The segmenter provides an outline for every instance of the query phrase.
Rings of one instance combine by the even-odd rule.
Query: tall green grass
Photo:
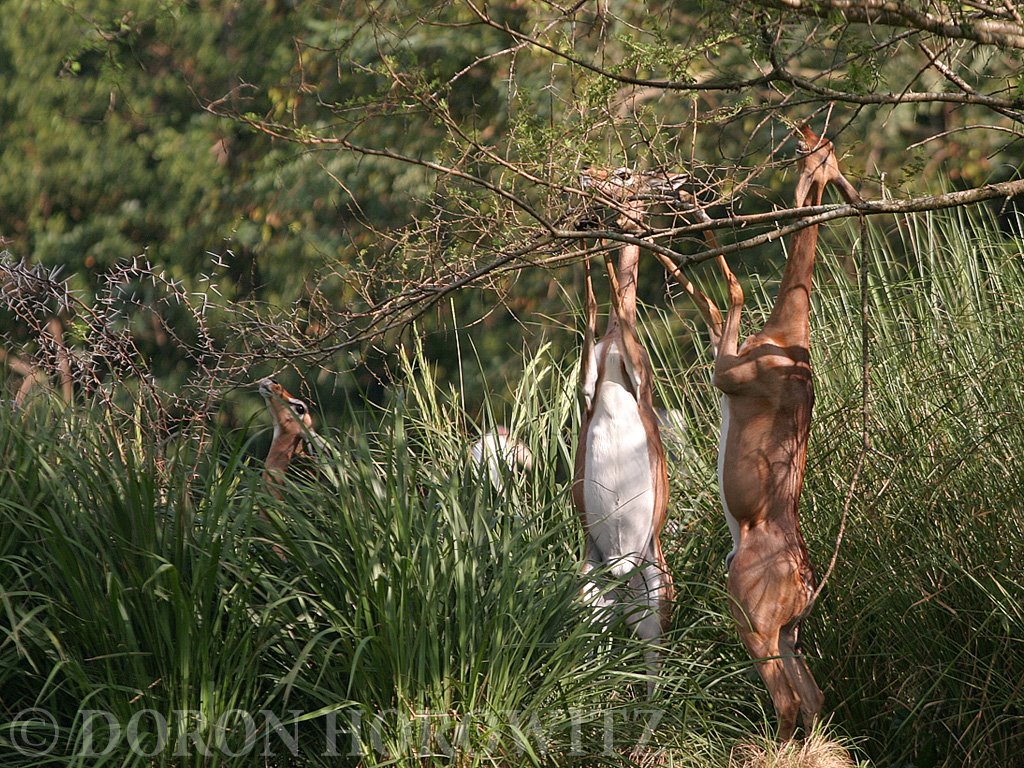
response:
[[[273,686],[251,666],[279,636],[282,617],[266,599],[276,586],[249,555],[251,518],[229,500],[253,494],[252,478],[243,473],[241,446],[236,443],[209,446],[217,460],[196,475],[194,457],[182,452],[169,467],[140,432],[126,439],[117,430],[125,427],[66,411],[52,420],[27,425],[16,415],[6,415],[2,433],[4,466],[0,479],[0,511],[6,533],[1,568],[6,619],[2,643],[6,675],[2,698],[6,718],[32,708],[48,713],[40,723],[25,718],[15,732],[8,731],[5,764],[35,765],[41,756],[105,751],[114,721],[123,730],[137,712],[151,709],[170,723],[166,738],[172,745],[197,722],[213,722],[232,708],[255,708],[273,698]],[[137,751],[150,753],[160,746],[144,736]],[[177,720],[166,716],[175,709],[188,714]],[[71,759],[70,763],[95,764],[92,759]],[[137,721],[142,732],[152,720]],[[108,761],[121,762],[116,749]],[[109,714],[89,716],[91,709]]]
[[[667,648],[659,699],[647,702],[643,648],[620,626],[611,639],[593,628],[579,598],[580,531],[569,501],[564,468],[571,457],[575,395],[570,374],[542,355],[527,368],[510,425],[539,459],[528,474],[510,474],[500,495],[471,463],[458,394],[440,387],[421,354],[412,352],[390,407],[341,429],[325,429],[321,457],[298,467],[278,499],[266,493],[243,442],[225,437],[202,450],[164,455],[140,432],[72,410],[3,415],[5,469],[0,486],[6,536],[1,561],[5,612],[0,652],[6,665],[0,749],[9,765],[252,765],[254,760],[303,765],[427,763],[563,765],[621,761],[638,747],[672,750],[679,764],[705,765],[709,755],[721,755],[723,734],[738,735],[749,728],[732,707],[736,689],[753,698],[754,687],[717,663],[713,647],[697,641],[707,614],[683,614]]]
[[[835,569],[802,635],[836,726],[858,740],[864,753],[883,766],[1013,765],[1024,751],[1024,611],[1021,607],[1024,582],[1024,475],[1019,458],[1024,447],[1024,322],[1024,266],[1020,238],[1002,235],[993,217],[978,211],[961,210],[899,219],[885,230],[870,227],[865,250],[854,225],[824,233],[817,260],[811,323],[816,399],[805,487],[801,504],[802,528],[820,575],[832,557],[847,495],[852,494],[849,517]],[[663,364],[662,396],[689,417],[690,467],[675,471],[677,507],[697,511],[683,534],[698,537],[708,546],[702,558],[676,563],[675,570],[714,584],[713,568],[728,549],[728,536],[717,512],[715,473],[717,430],[706,427],[717,416],[717,396],[710,388],[710,362],[694,362],[687,346],[666,344],[655,334],[654,345]],[[861,300],[858,271],[865,252],[869,279],[869,450],[864,470],[850,489],[861,452]],[[744,276],[748,295],[744,331],[760,328],[770,308],[777,281]]]
[[[439,383],[420,350],[411,348],[388,407],[319,430],[327,437],[319,458],[296,466],[278,499],[266,493],[244,436],[215,434],[212,442],[169,450],[140,429],[88,411],[44,406],[0,415],[0,756],[3,765],[542,765],[651,764],[726,766],[732,745],[772,729],[770,704],[727,618],[723,563],[730,544],[719,506],[715,475],[719,408],[702,330],[671,312],[647,308],[644,331],[658,371],[661,402],[680,412],[686,430],[673,444],[671,509],[665,544],[679,595],[655,698],[647,701],[643,648],[620,626],[608,637],[592,628],[579,598],[580,531],[567,492],[577,422],[574,361],[552,360],[545,350],[527,362],[507,424],[538,458],[530,472],[509,472],[501,494],[468,462],[468,442],[495,421],[488,410],[469,427],[457,386]],[[837,565],[804,631],[806,649],[833,716],[828,732],[853,738],[861,756],[880,766],[1010,765],[1022,748],[1021,682],[1024,678],[1020,502],[1024,481],[1015,458],[1024,442],[1022,390],[1024,281],[1019,244],[999,237],[990,222],[957,214],[908,219],[884,235],[872,229],[868,257],[871,309],[870,452],[856,486]],[[829,559],[860,447],[859,290],[847,269],[858,231],[836,228],[820,251],[812,325],[817,397],[802,515],[804,532],[820,571]],[[747,278],[749,327],[761,323],[775,287]]]
[[[1024,322],[1024,269],[1020,239],[1001,239],[993,220],[965,210],[900,220],[884,240],[875,232],[869,244],[871,323],[870,443],[865,474],[856,489],[850,525],[828,593],[813,622],[821,654],[836,663],[836,676],[847,682],[837,709],[895,765],[1012,765],[1024,751],[1024,708],[1020,685],[1024,677],[1024,614],[1021,603],[1024,574],[1024,476],[1019,459],[1024,443]],[[828,555],[837,499],[844,492],[858,439],[849,434],[857,397],[859,366],[847,334],[859,323],[847,293],[827,290],[831,298],[821,302],[816,319],[818,349],[829,350],[818,358],[820,404],[811,455],[831,469],[809,472],[807,521],[822,553]],[[831,279],[842,280],[834,265]]]

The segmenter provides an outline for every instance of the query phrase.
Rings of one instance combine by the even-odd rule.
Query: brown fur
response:
[[[259,381],[259,390],[265,401],[274,422],[274,436],[265,461],[264,480],[271,492],[277,494],[276,488],[283,479],[293,459],[304,452],[306,441],[314,434],[312,418],[307,405],[302,401],[292,396],[277,382],[269,378]]]
[[[710,330],[715,352],[714,385],[725,394],[728,417],[721,482],[727,508],[739,525],[739,542],[729,570],[728,589],[738,630],[770,693],[779,719],[779,738],[784,741],[792,738],[798,713],[809,730],[823,708],[823,697],[798,647],[799,624],[815,586],[810,560],[799,526],[798,504],[804,476],[814,394],[810,358],[809,307],[818,228],[813,225],[797,232],[790,241],[790,253],[773,310],[763,330],[738,343],[739,324],[744,298],[742,288],[721,256],[718,262],[728,285],[729,307],[723,324],[716,308],[671,265],[675,275],[694,298]],[[834,182],[849,201],[861,199],[839,170],[831,143],[820,139],[805,127],[795,205],[819,205],[826,185]]]

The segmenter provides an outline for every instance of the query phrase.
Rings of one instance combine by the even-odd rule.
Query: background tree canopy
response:
[[[2,329],[10,354],[55,367],[55,347],[67,349],[77,386],[96,390],[128,368],[167,397],[213,391],[231,406],[233,389],[289,362],[327,393],[379,395],[413,319],[443,380],[456,374],[460,356],[477,355],[490,388],[500,392],[518,376],[519,352],[548,342],[567,354],[576,347],[573,311],[581,261],[614,227],[577,187],[578,172],[589,164],[684,170],[727,244],[770,232],[789,220],[755,215],[787,208],[794,156],[791,125],[807,120],[838,143],[846,171],[868,199],[897,201],[1017,180],[1021,164],[1024,91],[1019,65],[1024,26],[1012,2],[878,4],[872,0],[702,2],[544,2],[212,3],[57,3],[5,0],[0,46],[0,239],[9,252]],[[664,217],[652,238],[682,262],[708,255],[692,220]],[[767,243],[729,257],[770,280],[778,272],[778,247]],[[669,286],[651,259],[642,280],[647,302],[664,305]],[[483,400],[483,381],[463,381],[471,410]],[[66,331],[55,345],[43,325],[57,313]],[[1012,186],[988,194],[1003,213]],[[676,318],[666,332],[688,336],[692,325]]]

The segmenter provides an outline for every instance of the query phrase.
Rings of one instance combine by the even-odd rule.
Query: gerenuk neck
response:
[[[810,299],[812,288],[813,272],[818,235],[818,225],[811,225],[794,233],[790,240],[789,254],[773,310],[762,332],[784,346],[798,345],[808,349],[810,340],[809,323]],[[806,200],[797,202],[797,207],[821,205],[823,188],[815,183],[811,188]]]
[[[620,303],[623,320],[635,327],[637,315],[637,287],[640,246],[633,244],[623,244],[620,249],[616,273],[619,285]],[[607,327],[605,332],[606,336],[618,330],[618,320],[614,311],[609,314]]]

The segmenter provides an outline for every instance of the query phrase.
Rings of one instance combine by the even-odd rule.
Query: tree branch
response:
[[[826,99],[862,105],[876,105],[918,103],[946,103],[985,106],[1008,116],[1017,121],[1023,120],[1019,113],[1009,114],[1022,106],[1019,100],[1002,99],[977,93],[931,92],[908,91],[897,93],[889,92],[858,94],[819,85],[806,78],[797,75],[779,65],[774,72],[777,79]]]
[[[595,74],[626,85],[649,87],[664,90],[699,92],[704,91],[739,91],[751,87],[769,84],[774,79],[772,73],[749,79],[732,81],[707,81],[702,83],[673,80],[642,78],[620,74],[594,64],[562,49],[544,42],[538,38],[516,30],[505,24],[494,20],[482,9],[469,0],[465,2],[483,23],[521,42],[545,51]]]
[[[726,246],[681,257],[676,261],[680,265],[699,263],[719,255],[726,255],[775,241],[806,227],[853,216],[863,216],[914,213],[946,209],[979,203],[996,199],[1004,199],[1024,194],[1024,179],[987,185],[983,187],[939,195],[899,200],[887,200],[865,201],[861,203],[788,210],[772,214],[775,218],[782,219],[805,216],[796,223]],[[755,216],[720,219],[687,227],[685,231],[699,231],[705,229],[750,223],[751,219],[765,219],[766,213]]]
[[[448,296],[492,274],[521,270],[525,268],[563,266],[581,258],[589,258],[595,249],[585,249],[571,256],[560,255],[544,260],[524,259],[528,254],[559,242],[577,242],[586,238],[634,244],[666,256],[681,267],[703,262],[720,254],[729,254],[776,241],[804,228],[847,217],[914,213],[945,209],[1024,194],[1024,179],[952,193],[901,200],[866,201],[855,205],[817,206],[782,210],[768,213],[713,219],[683,227],[647,231],[638,235],[625,234],[619,231],[560,229],[554,226],[524,246],[498,254],[486,264],[444,283],[421,284],[395,295],[361,316],[371,321],[361,331],[339,343],[312,349],[306,346],[286,351],[289,357],[299,358],[318,357],[352,348],[415,321]],[[708,229],[736,228],[769,221],[799,219],[793,223],[733,244],[692,254],[682,254],[655,241],[702,232]]]
[[[1018,22],[986,15],[972,14],[955,18],[945,5],[933,4],[934,13],[916,10],[909,2],[894,0],[750,0],[754,5],[797,13],[804,16],[827,18],[839,12],[848,21],[865,24],[882,24],[897,27],[908,27],[951,39],[960,39],[1003,48],[1024,49],[1024,25]]]
[[[529,45],[553,54],[564,60],[593,73],[623,84],[669,91],[708,92],[739,91],[780,81],[830,100],[863,105],[874,105],[935,102],[986,106],[997,111],[1019,109],[1024,107],[1020,100],[1001,99],[975,92],[915,92],[858,94],[821,86],[808,79],[792,73],[777,61],[773,61],[773,70],[758,77],[740,80],[716,80],[697,82],[636,77],[622,74],[597,65],[583,58],[494,20],[482,9],[467,0],[467,4],[483,23],[516,39],[522,45]],[[807,13],[813,6],[800,0],[751,0],[756,4]],[[851,4],[858,0],[831,0],[838,4]],[[824,19],[828,13],[816,13]],[[913,31],[922,31],[921,27],[914,26]]]

